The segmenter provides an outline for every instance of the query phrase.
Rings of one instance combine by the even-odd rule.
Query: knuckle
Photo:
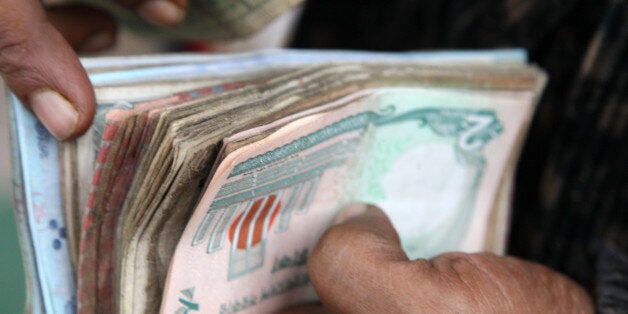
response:
[[[502,263],[497,263],[499,258],[501,258],[491,253],[477,253],[473,254],[462,254],[452,259],[452,263],[453,267],[459,274],[463,274],[471,272],[491,273],[495,266],[498,266]]]
[[[308,269],[313,272],[332,273],[335,268],[340,267],[347,264],[345,259],[352,259],[359,258],[359,250],[356,249],[356,243],[361,240],[358,238],[361,236],[359,230],[346,225],[336,225],[329,228],[323,235],[313,250],[308,260]]]
[[[335,252],[356,242],[359,235],[356,229],[350,226],[346,225],[334,225],[327,230],[323,235],[320,241],[318,246],[321,251],[330,251]]]
[[[430,260],[424,259],[414,260],[411,265],[412,269],[406,272],[413,282],[421,282],[425,288],[422,291],[425,297],[425,307],[438,312],[446,312],[459,313],[476,312],[479,308],[475,293],[461,278],[454,268],[456,264],[464,265],[468,263],[463,259],[454,260],[446,256],[438,256]],[[442,296],[447,296],[447,298],[442,298]]]
[[[18,97],[24,97],[35,88],[39,88],[45,84],[49,69],[51,65],[41,58],[48,58],[49,53],[54,53],[54,51],[43,50],[40,44],[37,44],[50,34],[44,32],[34,33],[32,31],[24,30],[17,32],[10,32],[2,31],[4,28],[0,26],[0,74],[5,79],[7,84]]]
[[[437,271],[442,275],[444,274],[450,276],[458,278],[471,271],[475,271],[475,265],[470,260],[471,257],[469,255],[461,253],[446,253],[433,258],[431,261]]]
[[[0,11],[0,71],[4,74],[11,73],[19,71],[33,61],[28,56],[34,53],[43,53],[36,49],[37,42],[49,35],[46,31],[48,28],[48,24],[40,4],[35,1],[8,1]]]
[[[19,35],[8,35],[0,35],[0,71],[8,75],[18,71],[23,68],[23,64],[26,58],[25,57],[31,49],[29,47],[29,42],[26,36]]]

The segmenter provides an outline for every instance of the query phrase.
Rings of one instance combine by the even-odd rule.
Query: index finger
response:
[[[95,110],[95,99],[91,84],[75,53],[63,37],[48,21],[41,5],[35,0],[3,0],[0,12],[0,72],[11,90],[32,111],[54,136],[61,140],[76,136],[84,132],[90,126]]]

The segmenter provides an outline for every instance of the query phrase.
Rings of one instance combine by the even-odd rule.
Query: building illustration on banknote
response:
[[[484,162],[481,149],[502,131],[502,126],[497,119],[494,112],[483,110],[423,108],[395,115],[395,109],[392,105],[379,112],[369,111],[350,116],[319,130],[266,153],[249,159],[235,166],[227,181],[220,189],[196,232],[191,245],[195,246],[205,244],[208,255],[229,246],[230,254],[228,279],[232,280],[262,267],[265,259],[265,251],[269,232],[281,233],[288,232],[291,215],[306,215],[316,193],[322,176],[331,169],[345,165],[357,152],[361,143],[372,129],[399,123],[413,122],[417,129],[428,129],[438,137],[456,138],[454,148],[460,163],[476,169],[476,178],[472,181],[479,182]],[[477,190],[476,185],[465,198],[464,206],[471,207]]]

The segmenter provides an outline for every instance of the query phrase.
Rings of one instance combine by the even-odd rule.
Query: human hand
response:
[[[400,246],[399,237],[385,214],[375,207],[363,205],[352,205],[340,214],[335,225],[329,229],[312,252],[308,262],[308,270],[312,283],[320,298],[324,307],[309,305],[292,309],[286,313],[324,313],[328,310],[335,312],[381,313],[427,312],[450,313],[484,313],[488,312],[509,313],[517,312],[536,313],[554,312],[567,313],[589,313],[593,311],[591,299],[579,285],[565,276],[544,266],[512,257],[503,257],[487,253],[470,254],[458,253],[446,253],[428,260],[424,259],[410,261]]]
[[[98,10],[77,6],[58,7],[45,11],[38,0],[0,0],[0,73],[11,90],[37,117],[57,139],[62,140],[80,135],[88,128],[92,121],[95,109],[95,98],[91,84],[74,51],[94,52],[108,47],[114,43],[116,26],[112,18]],[[187,0],[119,0],[122,4],[134,9],[141,16],[157,24],[165,26],[176,25],[183,19]]]

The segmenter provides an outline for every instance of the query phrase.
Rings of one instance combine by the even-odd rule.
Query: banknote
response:
[[[526,60],[525,52],[519,49],[496,50],[391,53],[362,52],[354,51],[271,50],[225,55],[205,55],[187,54],[156,56],[87,58],[82,61],[89,72],[96,71],[90,74],[90,79],[95,87],[99,106],[95,125],[78,141],[94,141],[93,149],[78,153],[85,157],[78,160],[94,161],[96,156],[91,153],[99,149],[107,110],[115,109],[130,109],[133,104],[159,97],[168,96],[184,90],[189,90],[225,80],[233,81],[235,76],[250,75],[282,68],[293,68],[330,62],[382,62],[409,61],[436,64],[445,62],[449,64],[523,64]],[[89,147],[88,143],[79,143],[78,148]],[[93,169],[93,163],[79,168]],[[81,199],[81,204],[85,204],[85,199]],[[85,186],[90,184],[79,184]]]
[[[77,175],[68,174],[69,177],[89,178],[89,172],[93,169],[98,169],[92,180],[66,187],[66,213],[78,212],[85,216],[89,211],[104,212],[107,218],[90,219],[89,223],[83,225],[93,232],[97,230],[103,235],[94,237],[82,236],[85,243],[82,247],[88,250],[97,250],[102,253],[97,256],[88,252],[81,252],[83,257],[92,260],[92,266],[88,267],[85,262],[78,280],[80,288],[87,282],[90,286],[97,285],[106,291],[99,294],[109,295],[113,290],[107,283],[112,275],[108,256],[113,246],[110,242],[116,242],[110,235],[118,220],[119,205],[112,206],[108,201],[106,206],[103,199],[116,200],[124,199],[126,192],[124,188],[129,180],[107,177],[105,181],[111,179],[113,183],[100,187],[103,173],[111,175],[117,173],[120,168],[113,170],[106,160],[113,160],[117,156],[123,157],[127,152],[118,153],[118,146],[110,144],[121,142],[113,140],[124,119],[107,119],[111,112],[126,111],[130,114],[138,101],[118,101],[110,105],[102,104],[103,101],[115,101],[118,93],[134,99],[125,89],[121,91],[121,87],[133,90],[144,98],[156,95],[145,89],[138,93],[138,86],[133,83],[141,80],[148,89],[159,90],[159,94],[182,87],[180,81],[164,83],[168,88],[145,83],[156,78],[166,77],[170,80],[198,80],[193,84],[208,84],[207,78],[211,76],[215,80],[222,75],[232,80],[236,74],[246,73],[250,76],[256,72],[274,70],[284,67],[333,61],[354,60],[389,62],[396,60],[413,60],[418,62],[431,63],[447,60],[451,63],[470,64],[495,63],[521,63],[525,58],[520,50],[505,50],[488,53],[483,51],[469,52],[411,53],[397,54],[331,51],[271,51],[247,53],[227,57],[221,56],[202,56],[190,55],[136,58],[142,61],[126,58],[108,59],[97,62],[86,60],[85,65],[99,70],[91,75],[100,104],[95,124],[90,131],[94,135],[93,148],[80,142],[90,142],[89,134],[78,140],[78,145],[70,143],[61,146],[74,153],[67,154],[66,162],[81,170]],[[132,158],[126,158],[123,173],[125,178],[132,178],[134,172]],[[188,98],[192,95],[202,96],[207,93],[208,88],[172,96]],[[214,87],[212,92],[225,91],[234,88],[238,84],[228,83],[227,85]],[[118,62],[132,69],[121,70],[110,65]],[[84,292],[79,299],[79,303],[91,299]],[[161,66],[157,68],[151,67],[159,62],[173,65],[169,67]],[[108,209],[95,208],[88,204],[102,204]],[[89,186],[91,182],[91,187],[89,191],[73,188]],[[75,236],[71,239],[78,239],[78,230],[71,228]],[[87,210],[75,207],[88,203]],[[102,93],[112,94],[114,98],[108,98]],[[163,258],[162,264],[167,265],[168,258]],[[137,134],[142,132],[129,130],[130,134]],[[112,190],[118,191],[115,195],[107,194]],[[102,265],[95,271],[96,261]],[[172,97],[167,97],[160,99],[161,103]],[[92,160],[100,160],[97,165],[93,165]],[[94,155],[99,151],[98,157],[90,157],[90,153]],[[96,279],[97,274],[101,274],[100,279]],[[102,69],[115,69],[108,72]],[[95,197],[89,200],[89,194]],[[100,241],[102,245],[94,245]],[[162,256],[170,256],[166,252]]]
[[[29,305],[34,311],[96,313],[210,312],[273,311],[294,303],[316,299],[304,268],[310,249],[341,207],[352,202],[369,202],[384,208],[402,237],[402,245],[410,257],[426,257],[448,250],[504,252],[512,174],[525,129],[545,80],[542,71],[526,64],[525,52],[518,49],[487,51],[384,53],[345,51],[274,50],[224,55],[166,55],[83,59],[99,102],[94,124],[82,138],[58,144],[13,97],[14,182],[25,263],[30,272]]]
[[[385,66],[368,68],[368,66],[348,64],[344,66],[333,66],[304,70],[299,73],[290,73],[295,77],[292,83],[275,84],[280,88],[262,90],[265,97],[253,103],[245,101],[246,106],[230,103],[223,104],[231,109],[224,118],[213,112],[205,123],[213,132],[199,131],[198,127],[203,118],[198,114],[190,117],[197,132],[179,132],[183,134],[210,134],[210,137],[190,137],[188,151],[183,150],[184,138],[178,150],[172,152],[169,146],[173,139],[158,140],[162,145],[164,153],[156,153],[152,168],[159,164],[165,172],[159,175],[160,180],[147,180],[136,196],[129,198],[136,200],[135,204],[125,209],[128,213],[137,212],[142,214],[127,222],[129,226],[142,226],[138,229],[127,228],[129,235],[120,238],[135,238],[127,251],[136,252],[149,243],[154,243],[155,236],[143,237],[140,233],[146,233],[145,226],[155,225],[169,216],[149,208],[169,208],[159,206],[164,198],[156,195],[179,195],[177,191],[183,188],[186,192],[195,194],[201,191],[189,188],[197,185],[202,178],[203,172],[191,172],[181,168],[186,162],[175,162],[175,157],[195,156],[189,149],[193,151],[213,150],[218,140],[234,128],[252,126],[261,121],[260,111],[269,116],[284,115],[324,103],[335,98],[371,85],[403,85],[408,86],[426,84],[435,77],[440,78],[442,84],[461,84],[460,77],[442,69],[415,67],[408,65],[388,68]],[[145,281],[146,273],[154,276],[158,275],[154,268],[154,263],[147,262],[144,254],[138,254],[134,262],[132,256],[122,268],[122,278],[133,277],[132,284]],[[518,88],[520,83],[529,84],[527,80],[519,81],[522,77],[513,80],[497,75],[493,77],[484,77],[487,81],[477,83],[486,88],[490,83]],[[131,310],[131,306],[142,306],[146,301],[125,301],[123,305],[129,304],[129,311],[141,311],[139,307]],[[183,211],[193,203],[183,204],[180,198],[176,204],[177,211]],[[121,295],[131,298],[136,288],[129,286]],[[238,116],[239,125],[233,125],[223,121],[231,121]],[[151,220],[144,223],[140,222],[145,215],[151,215]],[[171,235],[172,231],[159,228],[161,233]],[[141,299],[147,294],[143,292],[134,294]],[[285,85],[299,87],[291,91]],[[152,198],[158,201],[152,205],[148,201]],[[163,186],[157,186],[154,182],[163,182]],[[151,289],[157,289],[159,285],[150,285]],[[138,267],[142,263],[149,263],[144,267]],[[211,108],[217,109],[215,102]],[[168,188],[159,192],[164,186]],[[140,208],[148,208],[148,212]],[[240,110],[234,111],[235,106]],[[130,236],[133,232],[137,236]],[[254,95],[254,99],[260,98]]]
[[[129,109],[135,103],[161,96],[166,96],[189,87],[199,87],[195,84],[208,85],[221,78],[233,81],[233,77],[245,75],[250,77],[253,73],[268,72],[273,69],[292,68],[329,62],[379,62],[408,61],[435,64],[446,62],[450,64],[522,64],[526,59],[525,52],[517,48],[491,51],[464,51],[393,53],[358,52],[336,51],[282,50],[267,50],[258,52],[227,55],[187,55],[159,56],[134,58],[124,57],[96,59],[88,59],[83,61],[88,69],[110,68],[116,65],[129,68],[93,73],[90,78],[96,89],[99,106],[96,122],[89,132],[79,140],[94,141],[93,149],[82,152],[80,160],[93,161],[95,157],[88,154],[99,149],[107,110],[115,109]],[[88,170],[94,168],[93,163],[80,167]],[[89,147],[86,143],[80,143],[78,148]],[[86,199],[81,199],[79,203],[84,204]],[[154,85],[165,79],[165,83]],[[157,63],[164,63],[160,66],[154,67]],[[183,83],[191,81],[190,86]]]
[[[44,313],[42,294],[42,290],[37,273],[37,267],[35,264],[35,252],[32,234],[29,224],[22,171],[22,164],[18,141],[12,141],[11,146],[12,151],[13,177],[13,198],[14,212],[16,219],[18,230],[18,236],[20,244],[26,283],[26,302],[24,311],[32,313]],[[8,107],[8,115],[9,121],[16,121],[16,116],[13,105]],[[12,139],[17,137],[17,127],[16,123],[10,123],[10,131]]]
[[[24,222],[29,230],[32,246],[32,253],[29,247],[24,247],[25,251],[31,254],[30,258],[35,269],[31,266],[27,268],[35,272],[37,279],[32,282],[39,284],[40,294],[35,288],[35,293],[30,296],[32,302],[30,306],[33,311],[41,310],[54,313],[74,313],[76,308],[76,291],[67,243],[61,200],[61,193],[59,184],[58,149],[56,140],[35,117],[14,98],[12,104],[13,119],[18,156],[13,160],[19,161],[19,173],[21,177],[21,191],[15,194],[23,199],[15,201],[18,205],[17,210],[25,212]]]
[[[449,250],[477,251],[484,249],[487,224],[511,151],[505,147],[515,144],[529,118],[536,94],[531,91],[504,94],[415,88],[376,90],[336,111],[301,118],[249,146],[244,146],[225,156],[216,170],[183,235],[173,257],[162,305],[162,312],[169,313],[189,311],[231,313],[243,311],[270,312],[294,303],[312,300],[316,297],[308,281],[305,266],[306,256],[342,206],[354,202],[374,203],[384,209],[400,234],[402,245],[411,258],[428,257]],[[410,220],[406,217],[421,217]]]
[[[83,258],[80,267],[79,290],[95,290],[94,286],[97,281],[100,299],[113,293],[113,249],[116,242],[115,231],[120,215],[121,208],[134,175],[137,161],[141,159],[143,149],[151,139],[154,130],[150,126],[149,122],[152,117],[167,107],[174,108],[189,100],[246,86],[247,82],[234,82],[225,85],[209,87],[204,89],[181,93],[154,101],[135,104],[132,109],[123,110],[119,109],[108,111],[106,115],[106,124],[103,131],[104,136],[101,140],[99,153],[92,182],[92,190],[85,211],[88,223],[83,225],[81,238],[83,242],[81,254]],[[109,302],[98,302],[106,308],[100,308],[97,312],[109,312],[110,310],[105,304],[113,305]],[[84,295],[80,302],[89,303],[89,297]],[[91,257],[91,267],[87,261],[87,257]],[[121,142],[122,146],[114,145]],[[108,158],[113,161],[107,163]],[[85,286],[92,284],[92,288]]]

